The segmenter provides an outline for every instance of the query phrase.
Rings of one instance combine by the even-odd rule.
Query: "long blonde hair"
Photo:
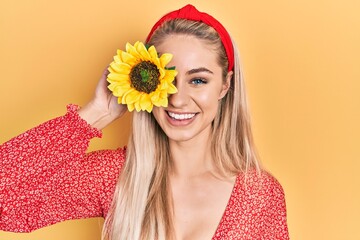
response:
[[[126,162],[118,181],[113,201],[103,228],[103,239],[120,240],[147,240],[151,239],[164,240],[174,239],[172,201],[169,191],[168,174],[170,166],[169,140],[152,115],[145,112],[133,113],[132,135],[129,140],[127,151]],[[256,154],[251,130],[244,83],[241,73],[237,51],[235,51],[235,64],[230,89],[219,105],[218,113],[213,122],[212,152],[215,165],[224,176],[231,176],[253,168],[260,169]],[[218,54],[218,63],[223,69],[223,76],[224,82],[228,71],[228,61],[220,39],[216,31],[204,23],[181,19],[174,19],[166,22],[155,31],[148,44],[157,46],[168,36],[172,34],[185,34],[197,37],[213,48]]]

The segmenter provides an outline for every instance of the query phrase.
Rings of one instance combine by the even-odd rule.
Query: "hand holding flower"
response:
[[[91,125],[101,130],[113,121],[118,118],[122,116],[126,111],[126,107],[117,103],[117,98],[113,96],[111,92],[107,88],[108,83],[106,80],[109,71],[105,69],[97,85],[94,96],[89,103],[79,110],[79,115]]]

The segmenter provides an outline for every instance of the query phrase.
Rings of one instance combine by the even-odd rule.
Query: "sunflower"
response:
[[[177,92],[177,88],[173,85],[173,81],[177,73],[177,71],[172,68],[167,68],[166,66],[172,58],[172,54],[166,53],[163,54],[159,57],[157,52],[154,46],[147,48],[143,43],[138,41],[133,46],[127,42],[126,47],[126,51],[117,50],[117,55],[114,56],[114,60],[110,65],[108,69],[109,73],[106,80],[110,83],[108,87],[112,92],[114,96],[118,97],[118,104],[127,104],[128,109],[131,113],[135,109],[138,111],[145,110],[150,113],[154,106],[161,107],[167,107],[168,103],[168,94],[173,94]]]

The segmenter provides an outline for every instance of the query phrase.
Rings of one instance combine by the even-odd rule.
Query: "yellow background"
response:
[[[153,23],[166,12],[180,7],[187,3],[193,3],[201,10],[211,13],[225,25],[237,42],[240,50],[249,92],[256,141],[264,165],[281,181],[286,193],[289,230],[292,239],[306,239],[349,240],[360,239],[360,173],[360,138],[360,1],[356,0],[274,0],[270,1],[218,0],[181,1],[163,0],[130,1],[118,0],[64,0],[60,1],[38,0],[0,0],[0,143],[50,118],[63,114],[67,103],[84,104],[90,97],[101,72],[111,60],[117,48],[123,48],[127,41],[143,40]],[[0,233],[0,239],[61,239],[92,240],[99,239],[102,219],[67,221],[29,234]],[[130,114],[105,130],[103,140],[94,140],[90,149],[113,148],[125,144],[128,133]]]

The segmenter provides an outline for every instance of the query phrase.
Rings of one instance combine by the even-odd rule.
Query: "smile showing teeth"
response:
[[[178,114],[170,112],[168,112],[169,116],[177,120],[183,120],[190,119],[196,115],[194,114]]]

